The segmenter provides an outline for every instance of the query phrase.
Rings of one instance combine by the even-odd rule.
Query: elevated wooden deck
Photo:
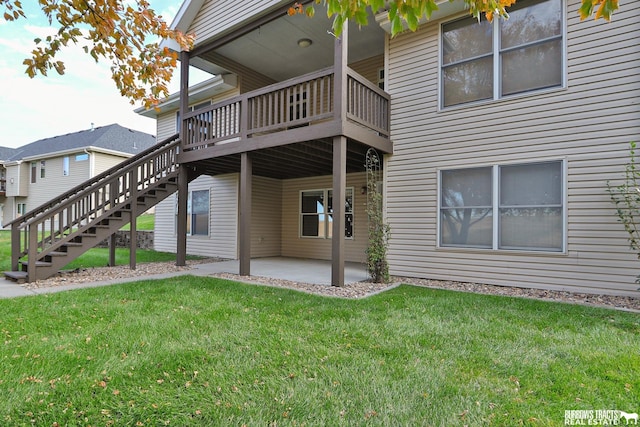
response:
[[[344,75],[337,74],[332,66],[324,69],[260,89],[186,114],[182,123],[184,127],[183,142],[178,159],[179,163],[195,163],[202,173],[217,174],[240,171],[240,153],[249,152],[256,158],[254,174],[279,178],[319,175],[331,170],[332,142],[334,136],[346,136],[351,163],[347,165],[347,171],[360,170],[367,147],[373,147],[384,153],[392,152],[390,137],[390,98],[388,94],[348,67]]]

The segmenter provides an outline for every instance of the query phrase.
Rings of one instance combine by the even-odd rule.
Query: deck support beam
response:
[[[251,225],[252,185],[252,160],[249,152],[243,152],[241,156],[240,189],[239,238],[239,274],[243,276],[250,276],[251,245]]]
[[[332,261],[331,282],[332,286],[344,286],[345,244],[344,232],[345,228],[345,206],[344,202],[346,194],[346,176],[347,138],[342,134],[333,138],[333,186]],[[335,117],[339,118],[340,123],[344,123],[346,119],[347,91],[348,33],[348,22],[345,22],[341,36],[335,39],[334,46],[334,81]]]
[[[176,266],[186,266],[187,237],[187,214],[188,192],[188,171],[185,165],[180,165],[178,171],[178,206],[177,213]],[[180,54],[181,69],[180,78],[180,119],[183,120],[188,110],[189,104],[189,53],[183,50]],[[180,138],[183,145],[186,139],[187,129],[181,122],[180,133]]]
[[[136,270],[137,235],[138,197],[138,168],[134,167],[130,173],[130,230],[129,265],[131,270]]]
[[[108,266],[113,268],[116,264],[116,233],[112,233],[109,237],[109,255]]]
[[[332,286],[344,286],[345,247],[345,210],[346,182],[346,154],[347,138],[343,136],[334,137],[333,146],[333,201],[332,205],[333,209],[332,217],[333,221],[332,226],[332,273],[331,282]]]

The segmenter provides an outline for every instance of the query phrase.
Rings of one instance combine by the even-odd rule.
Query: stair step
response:
[[[5,277],[18,283],[18,284],[25,283],[28,277],[28,273],[27,272],[19,271],[5,271],[4,274]]]
[[[63,246],[75,247],[79,247],[83,246],[83,244],[79,242],[67,242],[62,245]]]
[[[35,263],[36,267],[46,267],[51,266],[51,262],[41,261],[36,261]],[[26,261],[20,261],[20,264],[26,267],[27,265],[28,267],[28,261],[24,260]]]
[[[68,254],[66,252],[58,251],[53,251],[48,254],[48,255],[54,257],[54,256],[57,257],[67,256]]]

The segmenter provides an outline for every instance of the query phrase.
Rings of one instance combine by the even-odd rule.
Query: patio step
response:
[[[6,278],[15,282],[19,284],[25,283],[27,280],[28,276],[27,272],[19,271],[6,271],[3,273],[5,277]]]

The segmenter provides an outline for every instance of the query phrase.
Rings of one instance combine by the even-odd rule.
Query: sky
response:
[[[144,117],[132,112],[142,104],[131,105],[128,99],[122,98],[111,77],[109,65],[106,61],[98,64],[78,46],[67,48],[60,58],[65,63],[66,71],[61,77],[53,69],[46,77],[39,75],[32,79],[26,75],[23,61],[34,47],[34,38],[45,36],[52,31],[42,11],[37,8],[35,0],[23,1],[27,18],[7,23],[0,15],[0,146],[15,148],[41,139],[75,132],[101,126],[117,123],[125,127],[156,135],[155,119]],[[181,0],[150,0],[151,7],[170,23],[181,5]],[[177,91],[179,70],[175,71],[171,92]],[[27,6],[34,8],[26,11]]]

